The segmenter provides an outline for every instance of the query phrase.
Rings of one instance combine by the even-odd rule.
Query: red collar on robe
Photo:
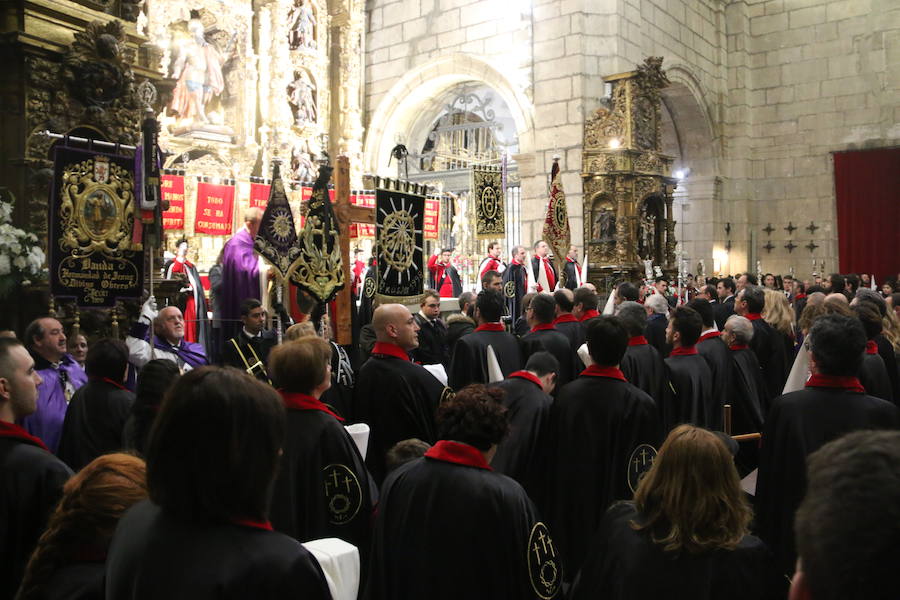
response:
[[[91,377],[90,380],[93,381],[101,381],[109,384],[122,390],[128,391],[126,387],[120,383],[113,380],[109,378],[104,377],[100,378],[95,377]]]
[[[617,367],[605,367],[597,365],[590,365],[580,373],[580,376],[603,377],[617,379],[623,381],[627,381],[621,370]]]
[[[383,342],[376,342],[371,353],[373,355],[380,355],[384,357],[388,356],[401,359],[406,361],[410,361],[409,354],[396,344]]]
[[[819,374],[812,374],[805,384],[806,387],[834,388],[861,393],[865,393],[865,389],[856,376],[838,376]]]
[[[794,296],[794,300],[804,299],[808,297],[807,296],[805,293],[798,293],[798,294]]]
[[[493,470],[485,459],[481,451],[471,445],[447,440],[440,440],[425,453],[425,457],[446,462],[479,468],[487,470]]]
[[[728,347],[732,351],[736,351],[748,349],[749,346],[746,344],[735,344]]]
[[[708,339],[712,339],[721,336],[721,332],[717,331],[712,331],[705,334],[704,334],[699,338],[698,343],[704,341]]]
[[[762,315],[759,313],[749,313],[745,315],[744,315],[748,320],[753,321],[759,320],[762,319]]]
[[[474,332],[485,331],[499,331],[501,332],[505,330],[505,328],[502,323],[485,323],[475,328]]]
[[[567,262],[571,263],[578,264],[577,261],[567,256],[566,259]]]
[[[548,285],[551,292],[555,289],[556,283],[556,278],[549,258],[543,257],[539,257],[543,265],[547,279]]]
[[[877,343],[873,340],[868,340],[866,346],[866,354],[872,354],[870,355],[878,354]]]
[[[641,335],[630,337],[628,342],[628,346],[648,345],[648,341],[645,336]]]
[[[246,527],[259,529],[269,531],[273,531],[273,527],[269,521],[263,521],[251,519],[242,519],[238,518],[231,521],[233,524]]]
[[[540,379],[533,373],[523,370],[513,372],[508,376],[511,378],[521,378],[529,381],[533,383],[542,389],[544,389]]]
[[[553,324],[565,323],[570,322],[578,322],[578,320],[573,314],[569,313],[565,313],[560,315],[554,320]]]
[[[335,413],[324,403],[312,396],[306,394],[287,392],[279,390],[286,408],[297,410],[318,410],[326,413],[334,417],[343,423],[343,418]]]
[[[600,316],[600,313],[595,309],[589,309],[582,314],[580,321],[586,321],[586,320]]]
[[[541,331],[546,330],[554,330],[556,329],[553,323],[547,323],[545,324],[539,324],[531,328],[531,332]]]
[[[41,448],[50,452],[42,440],[28,433],[25,429],[18,425],[0,420],[0,438],[6,438],[15,439]]]
[[[695,346],[689,346],[685,347],[674,348],[670,353],[670,356],[682,356],[697,355],[698,352]]]
[[[512,266],[513,265],[521,266],[521,262],[520,264],[516,259],[512,259],[511,262]]]

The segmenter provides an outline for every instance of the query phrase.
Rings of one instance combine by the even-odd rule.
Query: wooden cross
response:
[[[340,345],[348,345],[352,343],[352,327],[351,322],[352,300],[352,267],[350,257],[350,223],[375,224],[375,208],[358,206],[350,204],[349,167],[349,158],[345,156],[338,156],[332,178],[334,185],[334,210],[339,226],[339,237],[344,275],[345,287],[336,295],[336,342]]]

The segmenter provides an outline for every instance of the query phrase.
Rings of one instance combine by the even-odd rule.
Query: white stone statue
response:
[[[213,97],[219,95],[224,89],[224,79],[222,69],[224,60],[214,46],[205,40],[203,23],[196,19],[192,19],[187,26],[192,38],[182,47],[173,70],[173,77],[178,79],[173,94],[173,98],[170,108],[178,113],[180,121],[190,119],[195,123],[205,124],[210,122],[206,112],[206,106]]]

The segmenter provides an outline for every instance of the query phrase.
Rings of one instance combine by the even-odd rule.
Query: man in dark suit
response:
[[[530,332],[521,338],[522,360],[527,363],[529,357],[536,352],[545,351],[549,352],[560,362],[559,381],[560,387],[577,376],[576,363],[576,355],[567,337],[557,329],[553,323],[556,315],[556,303],[552,295],[544,293],[540,293],[535,295],[526,311]]]
[[[262,381],[269,382],[267,367],[268,355],[277,342],[276,335],[274,331],[264,329],[268,313],[259,300],[252,298],[247,298],[240,305],[240,316],[243,326],[236,336],[227,341],[223,349],[223,363],[244,371]]]
[[[414,317],[419,327],[418,339],[419,343],[418,347],[412,350],[410,354],[413,360],[423,365],[432,364],[441,364],[449,368],[450,359],[449,350],[447,344],[447,327],[440,318],[440,298],[434,289],[425,289],[423,301],[420,305],[420,310]]]
[[[718,281],[716,288],[719,301],[714,307],[714,316],[717,327],[719,331],[723,331],[725,323],[730,315],[735,314],[734,310],[735,294],[735,283],[732,278],[727,277]]]

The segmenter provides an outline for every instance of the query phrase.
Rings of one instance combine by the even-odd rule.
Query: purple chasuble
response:
[[[48,361],[36,353],[32,353],[36,371],[43,381],[38,387],[38,395],[35,413],[23,418],[21,424],[29,434],[41,439],[52,453],[57,452],[68,404],[65,393],[65,381],[70,382],[74,391],[86,383],[87,375],[69,354],[65,354],[61,360],[57,369]]]
[[[240,305],[246,298],[255,298],[261,300],[259,279],[258,258],[254,251],[254,242],[246,228],[242,228],[224,246],[222,263],[221,310],[221,317],[226,331],[236,331],[239,327]],[[225,340],[233,336],[225,334]]]

